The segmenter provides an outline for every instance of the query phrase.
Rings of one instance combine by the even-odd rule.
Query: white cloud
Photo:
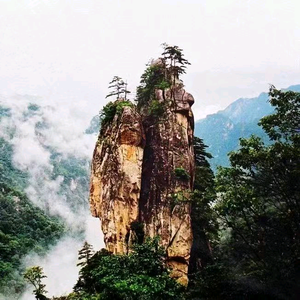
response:
[[[48,277],[47,282],[47,288],[51,295],[60,295],[71,291],[77,279],[78,271],[76,266],[77,260],[77,253],[85,240],[94,245],[97,250],[104,246],[99,220],[91,217],[86,205],[87,199],[88,181],[84,190],[74,189],[76,178],[69,187],[64,185],[64,189],[69,189],[69,194],[74,193],[75,197],[82,198],[83,207],[78,212],[72,208],[76,203],[70,204],[61,190],[64,178],[63,176],[53,176],[53,166],[50,161],[51,149],[62,154],[64,158],[72,156],[90,161],[96,137],[91,135],[85,135],[84,131],[88,125],[90,120],[88,116],[84,114],[85,108],[84,102],[78,107],[57,105],[57,99],[49,106],[46,99],[20,95],[15,97],[1,97],[0,105],[11,108],[11,116],[2,118],[0,124],[0,136],[9,141],[13,148],[13,161],[16,167],[29,173],[28,187],[24,190],[32,202],[52,215],[59,216],[64,220],[70,230],[85,233],[78,236],[66,236],[53,247],[44,258],[32,253],[25,258],[24,263],[27,267],[34,265],[41,265]],[[23,300],[32,299],[31,286],[22,297]],[[40,109],[36,111],[27,111],[30,103],[39,105]],[[37,127],[38,123],[42,127]]]
[[[52,248],[48,254],[44,257],[41,257],[35,254],[30,255],[25,258],[24,262],[25,266],[29,267],[38,265],[43,268],[44,274],[48,277],[43,281],[46,285],[46,289],[52,297],[54,295],[58,296],[66,294],[71,292],[72,288],[76,282],[78,275],[78,267],[76,267],[78,250],[82,247],[82,243],[80,240],[70,237],[66,237],[58,242],[58,244]],[[27,300],[32,299],[32,286],[28,286],[27,292],[22,295],[22,300]]]
[[[92,245],[94,250],[99,250],[104,247],[103,236],[100,232],[100,221],[90,216],[84,221],[85,227],[85,236],[81,237],[67,236],[62,239],[48,252],[46,256],[42,257],[35,254],[31,254],[24,258],[23,264],[27,267],[38,265],[43,268],[44,273],[47,277],[44,281],[49,296],[60,296],[70,293],[78,278],[79,267],[77,267],[78,259],[78,252],[82,247],[85,240]],[[27,291],[22,295],[21,300],[29,300],[33,298],[31,291],[33,286],[28,286]]]
[[[1,53],[0,90],[15,93],[39,94],[49,99],[49,104],[54,98],[61,99],[63,105],[78,107],[82,101],[86,102],[90,115],[96,113],[105,102],[103,95],[107,94],[107,86],[112,77],[117,74],[127,79],[132,90],[138,83],[145,64],[152,57],[157,57],[161,52],[159,45],[164,42],[181,46],[192,65],[188,69],[189,73],[209,72],[217,74],[221,81],[227,81],[233,88],[220,99],[215,99],[219,105],[235,100],[236,90],[244,88],[244,82],[236,79],[242,71],[244,76],[251,81],[258,73],[265,74],[267,81],[277,78],[279,86],[288,86],[295,78],[293,74],[299,74],[300,20],[297,13],[300,8],[298,0],[275,1],[201,0],[158,0],[150,1],[124,0],[100,1],[96,0],[82,1],[27,1],[12,0],[0,2],[0,26],[2,35],[0,47]],[[199,81],[196,76],[197,83],[191,93],[198,94],[207,89],[210,83]],[[261,91],[261,85],[254,85],[252,89],[258,95]],[[212,89],[212,93],[219,94],[219,81]],[[205,98],[203,105],[210,105],[211,98]],[[287,71],[284,79],[279,77],[283,69]],[[270,75],[269,68],[273,70]]]

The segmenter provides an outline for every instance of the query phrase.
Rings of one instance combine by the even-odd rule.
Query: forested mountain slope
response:
[[[69,128],[62,129],[57,122],[60,117],[66,117],[62,114],[58,114],[56,108],[41,104],[41,99],[30,96],[17,96],[11,99],[2,97],[0,104],[0,245],[0,299],[21,294],[24,288],[23,273],[26,267],[24,260],[28,254],[35,254],[42,257],[63,237],[71,234],[76,239],[84,241],[86,212],[88,208],[87,196],[89,181],[89,157],[84,152],[88,153],[84,147],[88,147],[88,142],[94,138],[84,133],[84,128],[82,128],[82,137],[68,135]],[[79,137],[84,146],[76,142]],[[68,144],[65,139],[69,137]]]
[[[219,165],[226,166],[229,164],[227,153],[231,151],[238,149],[239,142],[239,138],[244,137],[248,137],[252,134],[262,137],[265,142],[269,139],[261,128],[257,124],[261,118],[272,113],[273,109],[268,101],[268,93],[261,93],[258,97],[252,98],[241,98],[235,101],[225,109],[214,114],[209,115],[205,118],[198,121],[195,125],[195,136],[201,137],[208,146],[208,150],[213,156],[211,163],[213,170]],[[297,92],[300,91],[300,85],[294,85],[285,89]]]
[[[64,225],[61,219],[49,216],[44,211],[32,204],[24,192],[28,179],[28,174],[17,169],[13,166],[12,159],[12,146],[0,137],[0,147],[1,151],[0,164],[0,265],[0,293],[12,292],[11,289],[17,293],[21,291],[24,286],[22,275],[23,270],[21,264],[21,260],[30,250],[43,255],[55,241],[64,234]]]

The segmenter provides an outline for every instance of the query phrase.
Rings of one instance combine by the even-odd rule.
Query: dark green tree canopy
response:
[[[253,136],[248,139],[240,139],[240,150],[230,154],[231,168],[220,168],[217,177],[217,183],[218,201],[216,206],[223,228],[227,230],[227,241],[230,246],[229,257],[235,264],[235,268],[243,271],[234,271],[241,275],[240,280],[251,280],[260,286],[264,291],[276,299],[291,299],[300,283],[300,205],[300,141],[298,132],[300,116],[299,104],[300,93],[280,91],[271,86],[269,95],[271,104],[275,107],[275,113],[261,119],[260,123],[273,142],[270,146],[266,146],[260,138]],[[287,298],[282,298],[283,294]]]
[[[300,93],[289,91],[284,91],[278,90],[272,85],[269,92],[271,105],[275,107],[275,113],[269,116],[262,118],[259,124],[260,124],[269,136],[271,140],[275,140],[294,141],[298,140],[300,135]]]
[[[114,255],[104,249],[95,253],[81,269],[79,279],[74,288],[78,299],[107,299],[124,300],[122,299],[135,300],[151,300],[170,299],[175,300],[183,299],[183,294],[184,288],[178,284],[174,279],[170,278],[166,263],[165,250],[159,246],[157,237],[153,240],[147,239],[143,244],[134,244],[132,252],[127,255]],[[86,296],[81,298],[81,294]]]
[[[86,265],[91,257],[92,257],[94,253],[93,246],[86,241],[85,241],[83,246],[78,252],[78,261],[77,266],[81,266],[82,267]]]
[[[194,146],[195,164],[196,165],[195,172],[194,190],[192,194],[191,213],[191,221],[193,233],[193,244],[191,254],[189,269],[191,284],[192,286],[194,277],[197,272],[202,272],[203,268],[212,262],[212,253],[210,245],[210,241],[217,232],[217,226],[216,217],[212,208],[211,207],[212,202],[215,200],[214,185],[214,175],[212,171],[208,159],[212,158],[211,154],[206,151],[207,146],[204,144],[203,140],[195,136],[193,142]]]

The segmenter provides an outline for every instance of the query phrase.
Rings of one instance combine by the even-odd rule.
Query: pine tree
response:
[[[85,241],[84,245],[83,246],[78,252],[78,257],[79,263],[76,265],[79,266],[84,267],[88,262],[91,257],[93,256],[94,252],[92,245]]]
[[[206,151],[207,146],[204,144],[203,140],[197,137],[194,137],[193,144],[194,144],[195,170],[194,190],[192,196],[192,206],[191,213],[192,227],[194,239],[191,254],[189,273],[192,274],[202,270],[206,265],[212,262],[212,254],[209,240],[211,236],[217,233],[217,224],[216,217],[210,204],[215,200],[214,185],[214,175],[209,164],[208,159],[212,158],[212,155]]]
[[[126,101],[127,97],[127,93],[128,94],[131,92],[127,90],[127,82],[124,82],[122,78],[118,76],[114,76],[112,80],[109,84],[109,89],[112,89],[112,93],[111,91],[106,97],[107,98],[113,96],[117,96],[117,100],[123,97]]]
[[[163,60],[165,63],[166,68],[169,69],[170,75],[171,73],[171,78],[173,78],[173,83],[175,86],[175,80],[178,79],[181,74],[185,73],[185,71],[186,65],[190,65],[190,64],[187,59],[184,58],[183,50],[177,46],[176,45],[172,46],[168,45],[166,43],[162,44],[164,51],[162,54],[163,56]]]

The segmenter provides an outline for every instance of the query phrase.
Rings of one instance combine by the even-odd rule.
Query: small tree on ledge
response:
[[[90,258],[94,255],[94,251],[92,245],[85,241],[83,246],[78,252],[78,257],[79,263],[78,261],[77,266],[79,266],[84,267],[88,262]]]
[[[184,58],[183,50],[177,46],[176,45],[172,46],[165,43],[163,43],[162,46],[164,50],[165,51],[161,54],[163,55],[163,59],[165,62],[165,67],[168,69],[172,79],[173,79],[173,83],[175,86],[175,79],[179,79],[179,75],[180,75],[187,72],[185,72],[186,65],[190,65],[189,61],[188,60]]]
[[[45,285],[42,283],[42,279],[48,277],[44,275],[42,267],[38,266],[34,266],[32,267],[27,269],[25,273],[24,274],[24,278],[25,280],[33,285],[35,289],[33,291],[34,294],[36,299],[39,300],[48,300],[48,299],[44,294],[48,293],[47,292],[45,289]]]
[[[126,101],[127,97],[127,93],[128,94],[131,92],[127,90],[127,82],[124,82],[122,78],[118,76],[114,76],[112,80],[109,84],[109,86],[108,88],[113,90],[104,98],[107,98],[113,96],[117,96],[117,100],[123,97]]]

